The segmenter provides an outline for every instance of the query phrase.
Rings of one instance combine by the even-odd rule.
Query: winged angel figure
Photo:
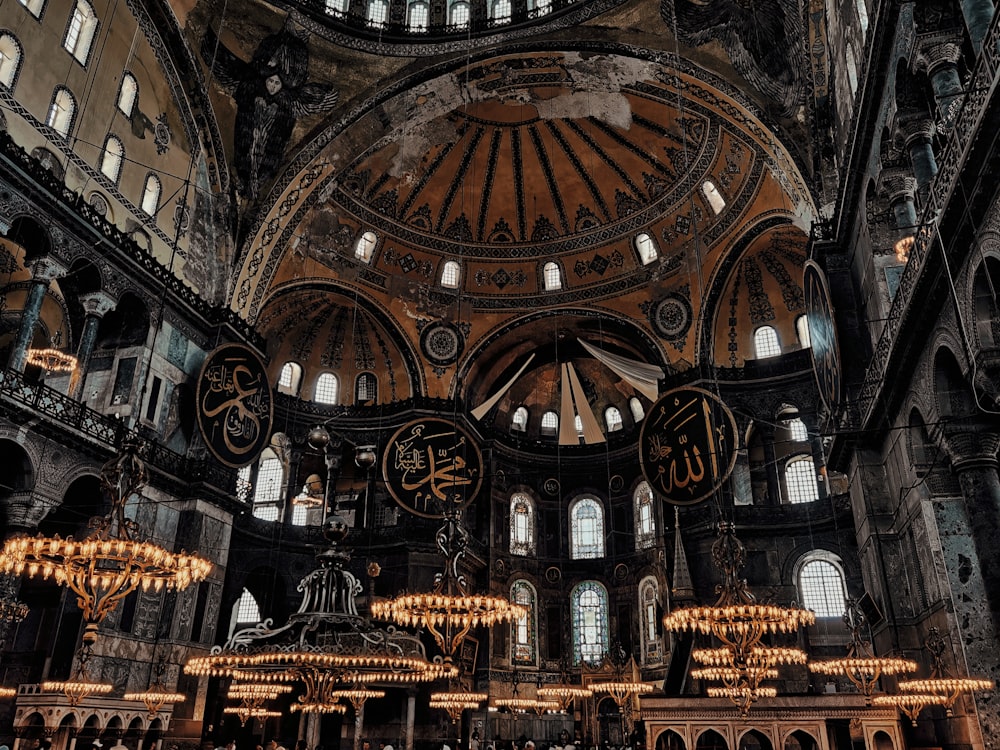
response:
[[[243,61],[220,43],[214,31],[209,27],[202,42],[202,55],[218,82],[230,92],[237,106],[234,141],[239,192],[250,199],[256,199],[262,185],[267,183],[276,175],[293,129],[298,118],[330,111],[338,101],[338,93],[331,87],[307,82],[309,52],[305,41],[286,29],[268,36],[261,41],[249,62]]]
[[[661,15],[670,28],[675,28],[680,41],[694,48],[715,40],[722,44],[738,73],[777,106],[782,116],[792,116],[802,101],[802,73],[807,61],[803,59],[801,22],[796,0],[661,0]]]

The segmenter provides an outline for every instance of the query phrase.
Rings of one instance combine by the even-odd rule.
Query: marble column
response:
[[[405,743],[404,750],[413,750],[414,729],[415,723],[415,713],[416,691],[411,689],[407,693],[406,717],[405,736]]]
[[[883,194],[887,196],[892,209],[896,228],[903,234],[911,236],[915,233],[915,228],[917,221],[915,198],[917,187],[917,179],[904,170],[895,170],[885,170],[879,177]]]
[[[972,46],[977,55],[982,51],[982,43],[990,27],[995,9],[992,0],[961,0],[961,9]]]
[[[931,182],[938,172],[938,167],[931,140],[935,132],[933,121],[928,118],[921,117],[904,121],[900,125],[900,129],[903,135],[905,147],[909,155],[918,190],[924,190]]]
[[[41,311],[45,295],[52,280],[66,274],[67,270],[58,260],[47,257],[36,260],[32,265],[32,279],[22,314],[20,326],[11,353],[9,363],[10,369],[20,372],[24,371],[27,355]]]
[[[93,293],[82,295],[80,301],[84,309],[85,317],[77,352],[77,366],[71,378],[68,395],[78,401],[85,381],[90,359],[95,345],[100,322],[104,316],[115,307],[116,301],[106,293],[98,291]]]
[[[921,61],[930,79],[934,93],[939,121],[948,127],[954,119],[964,93],[957,64],[961,57],[961,50],[959,44],[951,42],[931,44],[921,50]]]
[[[953,465],[959,479],[970,523],[974,545],[978,554],[985,592],[995,625],[1000,629],[1000,546],[997,542],[1000,538],[1000,481],[996,456],[978,456],[971,458],[955,461]]]

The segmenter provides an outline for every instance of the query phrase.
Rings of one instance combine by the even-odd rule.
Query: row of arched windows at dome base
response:
[[[577,584],[570,590],[568,602],[571,616],[572,656],[575,664],[601,662],[610,649],[609,591],[603,582],[587,579]],[[815,612],[818,617],[839,620],[844,614],[847,593],[843,571],[839,558],[827,550],[813,550],[799,558],[794,567],[797,588],[802,606]],[[510,599],[525,608],[526,614],[510,623],[509,658],[513,664],[533,665],[539,663],[539,593],[530,580],[518,579],[512,582],[509,591]],[[660,582],[651,574],[640,581],[637,590],[637,600],[642,662],[651,665],[661,663],[664,657],[664,635],[661,619],[663,613],[669,610]],[[262,614],[253,593],[245,589],[231,612],[230,634],[237,629],[254,625],[262,619]]]

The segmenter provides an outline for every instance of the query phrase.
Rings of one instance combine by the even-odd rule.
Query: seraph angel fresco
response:
[[[272,180],[277,173],[294,127],[299,118],[329,111],[337,104],[338,94],[332,87],[307,82],[309,54],[306,42],[287,28],[270,35],[261,41],[249,62],[242,60],[221,43],[213,30],[209,27],[202,42],[202,56],[210,67],[217,82],[229,91],[237,106],[234,133],[234,150],[239,192],[246,198],[255,200],[261,188]]]
[[[680,42],[691,47],[702,46],[714,40],[723,46],[737,72],[770,101],[779,116],[792,117],[803,100],[804,92],[802,76],[806,63],[803,53],[803,34],[798,3],[792,0],[660,0],[660,15],[671,29],[675,29]]]

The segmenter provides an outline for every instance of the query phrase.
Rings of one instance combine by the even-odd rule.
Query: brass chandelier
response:
[[[846,657],[809,662],[810,671],[826,675],[844,675],[856,686],[861,694],[865,696],[867,704],[871,704],[874,691],[882,675],[894,675],[915,672],[918,666],[915,661],[898,657],[885,656],[881,657],[875,656],[871,643],[861,635],[861,630],[868,622],[859,604],[852,599],[848,599],[843,618],[851,633],[851,640]]]
[[[111,505],[111,510],[106,517],[90,519],[91,533],[79,542],[71,537],[17,536],[8,539],[0,553],[0,572],[15,575],[40,576],[66,586],[75,593],[86,625],[83,637],[84,645],[96,642],[98,626],[126,596],[137,589],[160,591],[164,588],[179,590],[206,578],[212,568],[212,563],[198,556],[171,552],[154,542],[140,540],[138,524],[126,515],[126,503],[134,496],[140,496],[146,481],[145,466],[139,455],[140,445],[130,440],[123,445],[121,452],[101,469],[101,486]]]
[[[488,699],[488,695],[484,693],[465,691],[446,691],[432,693],[430,697],[429,708],[445,710],[453,723],[457,723],[465,709],[477,709]]]
[[[584,699],[593,696],[593,690],[588,687],[566,684],[548,687],[542,687],[537,690],[537,696],[543,700],[556,702],[560,711],[566,712],[576,699]]]
[[[445,517],[445,523],[437,532],[435,538],[439,551],[445,559],[444,570],[436,575],[433,589],[430,593],[402,594],[392,599],[373,602],[371,612],[375,618],[393,622],[406,627],[425,628],[433,637],[449,664],[470,630],[481,625],[488,627],[526,616],[526,609],[504,597],[487,594],[471,594],[464,574],[459,568],[466,553],[469,537],[461,522],[461,510],[451,507]]]
[[[90,677],[88,670],[88,664],[92,654],[92,644],[84,644],[77,657],[77,664],[67,680],[59,681],[46,681],[41,683],[41,691],[46,692],[60,692],[64,693],[70,706],[75,708],[86,698],[93,695],[106,695],[112,691],[114,687],[112,683],[97,682]]]

